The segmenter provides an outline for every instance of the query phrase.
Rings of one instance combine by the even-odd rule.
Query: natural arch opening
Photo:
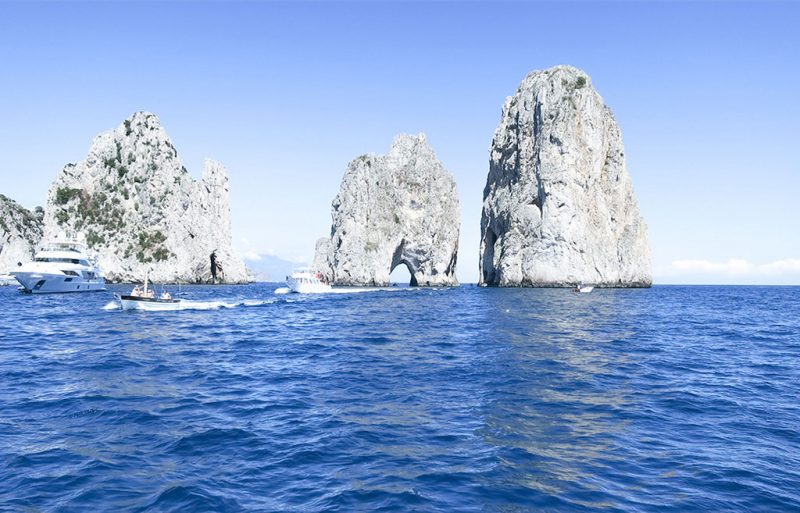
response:
[[[407,264],[403,262],[399,265],[395,266],[392,270],[389,277],[389,281],[391,285],[398,284],[407,284],[412,285],[413,277]]]
[[[417,286],[417,280],[415,276],[415,268],[410,264],[405,255],[406,243],[404,238],[397,247],[393,255],[390,271],[389,283],[407,283],[411,286]]]

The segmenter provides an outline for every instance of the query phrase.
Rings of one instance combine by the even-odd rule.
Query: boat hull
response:
[[[177,299],[167,300],[148,298],[140,298],[132,296],[121,296],[115,293],[115,298],[120,305],[122,310],[166,311],[180,310],[182,307],[181,300]]]
[[[63,274],[32,272],[13,272],[12,274],[21,285],[24,292],[36,294],[55,293],[89,292],[106,290],[104,279],[86,280],[78,276],[68,276]]]

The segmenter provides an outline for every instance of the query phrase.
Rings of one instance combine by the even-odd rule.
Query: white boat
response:
[[[577,285],[573,290],[574,292],[581,293],[589,293],[593,291],[594,287],[595,286]]]
[[[286,277],[286,283],[291,292],[300,293],[322,293],[331,291],[331,286],[321,280],[320,272],[315,272],[308,269],[298,269],[289,276]]]
[[[145,276],[144,289],[140,290],[137,284],[129,295],[114,294],[115,299],[118,301],[122,310],[168,311],[176,310],[180,310],[182,306],[180,299],[174,299],[166,291],[157,296],[154,290],[148,287],[148,280]]]
[[[122,310],[166,311],[180,310],[183,306],[180,299],[173,299],[149,298],[127,295],[114,294],[115,299],[118,301]]]
[[[10,273],[22,286],[22,291],[30,293],[55,293],[101,291],[105,290],[105,282],[103,274],[94,258],[87,255],[87,248],[84,238],[67,238],[62,234],[47,243],[35,254],[34,261],[22,265]]]

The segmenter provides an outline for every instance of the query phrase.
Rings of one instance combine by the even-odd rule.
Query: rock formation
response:
[[[314,265],[326,278],[339,285],[386,286],[393,268],[402,264],[406,265],[411,275],[411,284],[419,286],[448,286],[457,284],[455,273],[460,223],[460,214],[455,182],[451,174],[444,169],[427,143],[424,134],[416,136],[404,135],[396,137],[388,155],[363,155],[351,161],[341,183],[340,191],[333,201],[331,236],[317,243]]]
[[[216,271],[216,283],[241,283],[249,280],[244,264],[232,247],[227,173],[223,165],[206,159],[201,180],[195,182],[181,163],[178,155],[156,115],[139,111],[118,127],[95,138],[85,161],[65,166],[50,188],[45,218],[45,237],[51,237],[60,232],[74,233],[83,232],[91,249],[100,256],[99,262],[109,281],[141,281],[149,270],[151,279],[157,282],[210,283]],[[217,266],[213,273],[211,266],[212,258]]]
[[[650,257],[646,231],[626,168],[620,130],[612,114],[583,71],[569,66],[558,66],[548,70],[531,72],[522,82],[515,95],[507,98],[491,147],[489,172],[485,190],[481,225],[480,284],[501,286],[568,286],[580,282],[608,287],[646,287],[651,285]]]
[[[32,260],[36,249],[41,240],[43,231],[43,211],[39,206],[32,212],[28,210],[0,193],[0,273],[12,272],[18,263],[25,263]]]

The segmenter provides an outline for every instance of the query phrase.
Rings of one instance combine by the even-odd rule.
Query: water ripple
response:
[[[106,310],[111,295],[27,296],[0,287],[4,331],[0,347],[0,510],[19,511],[604,511],[787,511],[800,509],[800,315],[800,289],[792,287],[658,287],[648,290],[599,290],[584,296],[560,290],[504,289],[391,290],[324,296],[275,295],[273,284],[236,287],[185,287],[192,300],[227,308],[147,313]]]

